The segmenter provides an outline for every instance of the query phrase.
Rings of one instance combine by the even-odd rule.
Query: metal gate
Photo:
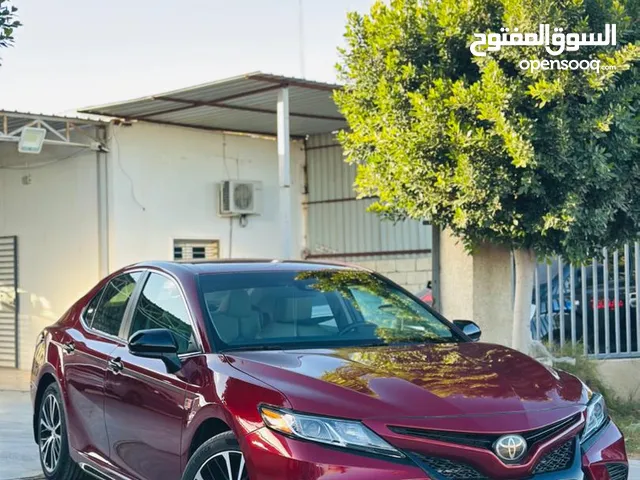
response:
[[[540,264],[536,270],[532,306],[531,329],[533,338],[556,346],[581,345],[585,354],[603,358],[640,357],[640,310],[636,307],[640,293],[640,242],[634,244],[627,244],[620,250],[610,251],[604,248],[602,258],[594,258],[588,266],[576,266],[568,264],[558,257],[548,264]]]
[[[0,367],[18,367],[18,315],[19,311],[17,253],[17,237],[13,236],[0,237]]]

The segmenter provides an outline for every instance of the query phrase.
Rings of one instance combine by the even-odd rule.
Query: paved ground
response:
[[[28,377],[23,374],[0,369],[0,480],[10,480],[30,478],[42,478],[38,455],[38,449],[32,438],[30,397],[27,392],[28,386]],[[640,480],[640,461],[633,461],[629,480]]]
[[[38,449],[33,440],[31,422],[31,408],[29,394],[25,392],[9,391],[0,391],[0,480],[9,480],[39,475],[41,471],[38,456]]]
[[[3,368],[0,368],[0,391],[29,391],[30,371]]]

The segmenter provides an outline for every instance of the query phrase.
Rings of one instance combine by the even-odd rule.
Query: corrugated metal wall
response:
[[[356,174],[356,166],[345,163],[341,147],[332,134],[311,136],[307,141],[308,219],[308,236],[307,243],[310,258],[319,257],[351,261],[391,258],[409,258],[429,254],[432,247],[432,228],[417,221],[405,221],[397,223],[382,220],[375,214],[367,212],[367,207],[373,203],[372,199],[357,200],[353,185]]]

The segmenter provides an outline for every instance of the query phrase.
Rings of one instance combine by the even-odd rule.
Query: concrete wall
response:
[[[41,155],[18,154],[16,144],[2,143],[0,147],[0,229],[0,235],[16,235],[18,240],[19,295],[20,303],[19,330],[19,367],[25,369],[30,368],[35,338],[42,328],[56,321],[63,312],[99,279],[99,259],[98,250],[96,153],[88,151],[83,152],[61,147],[45,146]],[[24,186],[22,178],[30,175],[30,184]]]
[[[431,255],[424,255],[413,258],[404,258],[377,260],[370,260],[354,261],[350,262],[376,271],[402,286],[413,293],[417,293],[425,288],[428,281],[432,280],[432,259]]]
[[[598,368],[606,385],[612,388],[618,396],[625,400],[632,399],[640,402],[640,378],[637,373],[640,369],[640,357],[633,359],[609,359],[600,362]]]
[[[142,260],[159,259],[172,260],[174,239],[216,239],[220,241],[221,257],[281,257],[281,239],[279,206],[277,146],[275,140],[232,135],[185,128],[138,123],[128,127],[113,127],[109,159],[110,209],[110,270]],[[263,184],[262,215],[249,217],[248,226],[241,228],[237,219],[220,218],[217,213],[217,184],[226,179],[261,180]],[[302,204],[304,153],[303,142],[293,142],[291,147],[292,165],[292,213],[293,249],[296,259],[300,257],[303,238]],[[227,150],[223,152],[223,140]]]
[[[476,321],[483,331],[483,341],[507,345],[511,345],[512,325],[512,308],[511,261],[510,252],[504,248],[488,245],[481,246],[471,256],[466,252],[456,238],[452,237],[449,232],[443,231],[440,235],[440,312],[449,319],[466,319]]]
[[[438,302],[440,312],[449,319],[474,319],[476,315],[473,308],[474,278],[473,258],[466,253],[460,244],[445,231],[440,231],[440,270],[439,281],[440,298]]]

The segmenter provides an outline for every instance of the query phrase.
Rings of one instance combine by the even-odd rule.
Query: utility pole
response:
[[[299,0],[299,50],[300,70],[301,78],[305,78],[305,66],[304,37],[304,15],[303,4],[304,0]]]

